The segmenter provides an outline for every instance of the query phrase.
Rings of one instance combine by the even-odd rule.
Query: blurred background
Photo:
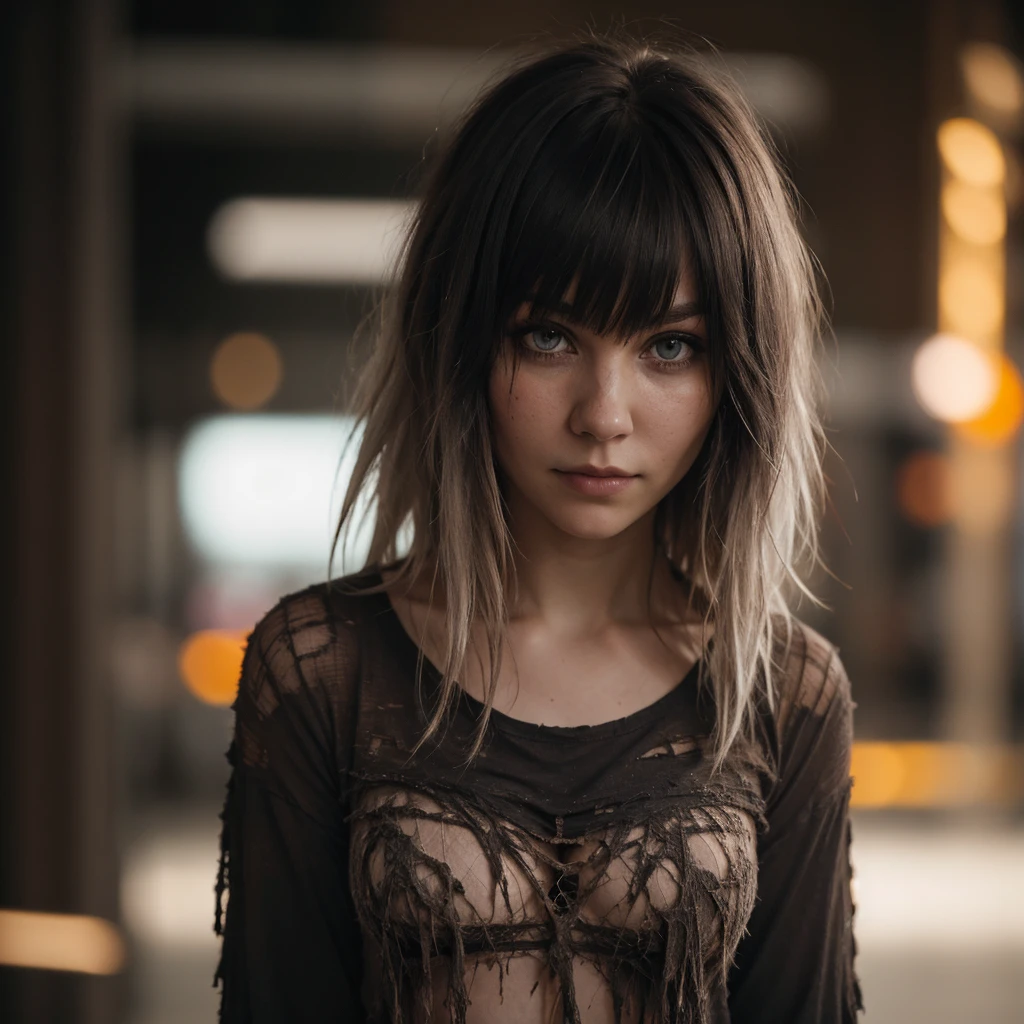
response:
[[[371,310],[426,157],[475,93],[514,55],[583,25],[657,30],[656,17],[719,48],[771,130],[805,203],[805,230],[829,280],[834,331],[821,364],[829,386],[831,500],[819,590],[833,609],[799,612],[840,647],[856,697],[854,858],[860,974],[870,1024],[1024,1021],[1024,697],[1021,418],[1024,90],[1024,9],[1018,0],[923,0],[836,2],[531,0],[499,1],[190,0],[9,0],[0,13],[3,409],[9,439],[3,458],[3,670],[0,683],[0,1020],[14,1024],[182,1024],[216,1019],[213,889],[233,697],[246,630],[282,595],[325,576],[332,517],[347,470],[340,462],[350,381],[366,350],[355,329]],[[361,565],[358,535],[333,574]]]

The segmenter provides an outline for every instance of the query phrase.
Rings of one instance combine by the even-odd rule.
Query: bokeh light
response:
[[[996,390],[993,399],[981,414],[958,424],[957,428],[963,435],[983,444],[998,445],[1010,441],[1019,432],[1024,415],[1024,387],[1019,370],[1008,357],[1001,353],[997,358],[998,373]]]
[[[973,419],[985,412],[996,397],[998,385],[997,365],[984,350],[968,341],[952,335],[938,334],[929,339],[920,346],[914,356],[911,371],[911,382],[915,395],[925,411],[938,420],[953,423]]]
[[[282,360],[276,345],[261,333],[241,332],[230,335],[218,345],[211,360],[210,375],[212,389],[219,399],[230,408],[246,411],[258,409],[267,403],[278,390],[282,377]]]
[[[199,556],[213,565],[324,573],[340,509],[355,466],[362,431],[351,416],[288,414],[224,414],[196,423],[182,441],[179,465],[178,492],[185,535]],[[337,552],[339,569],[362,566],[373,532],[372,504],[364,493],[357,504],[355,519],[343,535]]]
[[[954,262],[941,272],[939,283],[939,301],[943,323],[947,330],[973,338],[984,338],[1001,330],[1005,307],[1004,297],[999,283],[986,267],[962,259]]]
[[[895,743],[855,743],[850,773],[855,780],[850,802],[856,806],[877,807],[889,806],[899,798],[904,782],[904,767]]]
[[[228,278],[243,281],[341,282],[377,285],[391,277],[398,262],[407,226],[415,210],[414,202],[388,199],[311,199],[251,197],[228,201],[215,213],[208,230],[208,246],[213,263]]]
[[[964,46],[961,57],[964,80],[971,97],[992,112],[1007,118],[1015,118],[1024,113],[1024,78],[1019,64],[1005,48],[994,44],[978,42]]]
[[[993,132],[978,122],[968,118],[954,118],[943,123],[938,130],[938,147],[943,160],[950,173],[963,181],[980,187],[1001,185],[1005,175],[1005,163],[1000,142]]]
[[[0,910],[0,965],[75,972],[96,975],[118,974],[123,968],[126,954],[124,942],[117,927],[107,920],[91,916],[10,910]]]
[[[236,696],[246,641],[246,632],[204,630],[187,637],[180,647],[178,662],[180,675],[190,692],[203,702],[223,706],[230,705]]]
[[[948,457],[940,453],[920,450],[907,457],[897,470],[897,494],[899,506],[904,516],[915,525],[930,528],[945,524],[950,520],[952,513],[950,486],[950,467]]]
[[[981,189],[952,179],[942,188],[941,205],[943,214],[951,229],[964,240],[975,245],[993,245],[1004,237],[1006,229],[1006,218],[1005,203],[994,189]]]
[[[983,746],[959,743],[917,742],[861,742],[854,745],[851,772],[854,782],[851,798],[851,806],[863,808],[902,807],[946,807],[1011,804],[1020,797],[1020,770],[1022,766],[1022,752],[1020,748],[995,745]]]

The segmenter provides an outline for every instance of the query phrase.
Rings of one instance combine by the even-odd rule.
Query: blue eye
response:
[[[656,340],[652,347],[658,357],[667,361],[684,361],[677,358],[683,349],[692,349],[690,343],[680,335],[663,337]]]
[[[555,351],[560,341],[564,340],[565,336],[562,332],[552,328],[537,328],[528,332],[525,336],[532,339],[534,345],[538,351],[547,352]]]
[[[522,323],[511,328],[508,336],[525,356],[543,359],[560,357],[573,351],[569,335],[566,329],[547,323]]]

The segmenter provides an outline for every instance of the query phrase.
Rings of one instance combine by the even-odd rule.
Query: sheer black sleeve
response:
[[[863,1007],[854,965],[853,905],[851,895],[849,799],[853,704],[848,680],[836,649],[804,625],[797,629],[779,686],[779,699],[771,730],[778,772],[767,801],[768,828],[758,843],[758,898],[729,977],[731,1021],[738,1024],[852,1024]]]
[[[361,951],[355,913],[348,886],[348,829],[345,819],[345,773],[357,687],[358,653],[353,626],[331,615],[320,587],[284,599],[260,621],[247,642],[235,712],[234,736],[228,753],[231,770],[224,810],[215,930],[222,938],[221,959],[213,982],[222,986],[220,1019],[225,1024],[311,1024],[336,1020],[360,1021]],[[228,893],[226,913],[222,914],[223,894]]]

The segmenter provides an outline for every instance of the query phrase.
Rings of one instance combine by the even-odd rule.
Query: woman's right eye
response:
[[[559,350],[560,343],[567,340],[565,334],[559,329],[548,327],[531,327],[523,330],[520,334],[520,338],[527,343],[527,347],[534,351],[542,353],[553,353]]]

